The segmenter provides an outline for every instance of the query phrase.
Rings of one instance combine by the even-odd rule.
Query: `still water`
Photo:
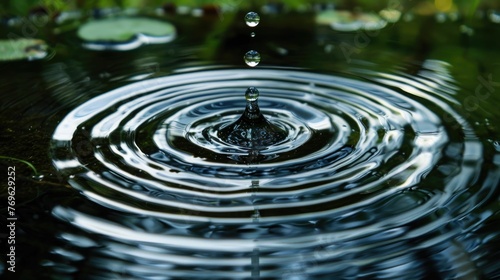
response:
[[[168,44],[144,46],[135,50],[123,52],[85,50],[71,30],[46,40],[54,42],[53,55],[41,61],[2,63],[1,93],[2,155],[24,160],[36,167],[36,174],[22,161],[2,158],[2,166],[17,166],[18,258],[18,279],[247,279],[493,279],[500,276],[498,227],[500,164],[500,115],[494,105],[500,102],[498,50],[499,25],[484,18],[473,18],[467,27],[475,33],[462,33],[464,22],[421,17],[388,25],[378,32],[341,32],[315,24],[311,13],[253,17],[251,31],[242,19],[227,27],[220,16],[197,17],[173,15],[163,17],[178,27],[178,37]],[[231,136],[226,130],[240,118],[247,105],[246,90],[257,87],[259,110],[277,131],[271,136],[264,134],[259,143],[244,142],[248,135]],[[258,64],[246,66],[241,58],[250,49],[258,49]],[[6,275],[5,261],[0,266]],[[247,98],[257,98],[251,91]]]

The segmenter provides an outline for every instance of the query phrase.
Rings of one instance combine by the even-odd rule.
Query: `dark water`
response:
[[[434,17],[418,17],[388,26],[380,32],[341,33],[315,25],[311,14],[270,15],[262,20],[253,39],[242,20],[229,25],[220,17],[169,16],[165,18],[178,26],[179,37],[169,44],[145,46],[129,52],[98,52],[83,49],[72,31],[46,39],[55,44],[49,60],[1,63],[2,155],[30,162],[37,170],[37,175],[22,161],[2,158],[2,168],[16,166],[17,259],[16,274],[8,272],[5,260],[2,264],[3,275],[25,279],[475,279],[500,278],[498,226],[500,163],[498,95],[500,77],[498,45],[499,26],[485,18],[438,23]],[[251,86],[260,88],[259,106],[270,122],[290,132],[285,139],[255,154],[217,138],[217,129],[235,121],[245,108],[244,91]],[[256,69],[244,67],[242,54],[257,47],[263,59]],[[475,31],[472,36],[459,31],[464,23]],[[4,27],[3,32],[16,32]]]

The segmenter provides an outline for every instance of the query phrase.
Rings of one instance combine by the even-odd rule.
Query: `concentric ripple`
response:
[[[467,188],[476,181],[481,164],[482,147],[467,124],[450,106],[456,86],[444,76],[445,67],[437,62],[429,62],[422,75],[415,78],[402,73],[382,74],[359,69],[356,75],[346,77],[280,69],[228,69],[185,72],[132,84],[101,95],[81,105],[64,118],[53,135],[52,151],[54,165],[82,194],[103,207],[131,215],[127,221],[99,218],[60,206],[54,210],[55,215],[89,231],[107,236],[112,240],[107,246],[127,259],[131,257],[173,266],[162,275],[198,277],[200,270],[214,273],[213,279],[229,279],[249,277],[248,271],[261,277],[272,277],[296,270],[291,264],[307,263],[307,275],[324,275],[342,272],[344,276],[359,273],[341,264],[348,259],[355,259],[362,266],[404,254],[412,239],[411,250],[428,248],[446,242],[461,231],[453,224],[474,209],[464,201],[473,200],[476,206],[489,195],[487,189],[467,197]],[[244,91],[252,85],[260,89],[259,106],[268,120],[289,133],[286,139],[254,154],[243,148],[226,143],[217,137],[217,130],[238,119],[245,107]],[[409,269],[418,271],[421,264],[408,260]],[[143,251],[130,249],[143,243]],[[143,224],[156,225],[154,231]]]

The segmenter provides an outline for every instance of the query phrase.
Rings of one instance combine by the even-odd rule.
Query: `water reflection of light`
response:
[[[416,137],[415,142],[419,147],[426,148],[431,148],[438,144],[443,144],[444,140],[442,136],[442,135],[435,133],[437,134],[421,134]]]
[[[78,160],[67,160],[65,161],[59,161],[54,163],[56,168],[61,169],[69,169],[76,168],[82,165],[81,164]]]

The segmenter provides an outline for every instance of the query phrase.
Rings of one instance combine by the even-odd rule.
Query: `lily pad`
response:
[[[381,29],[387,25],[387,22],[377,15],[372,13],[354,13],[347,11],[342,11],[328,10],[318,14],[316,17],[316,23],[322,25],[327,25],[331,26],[335,30],[348,32],[362,30],[377,30]]]
[[[22,38],[20,39],[0,40],[0,61],[25,60],[30,60],[41,59],[46,57],[48,47],[44,41],[39,39],[34,39]]]
[[[111,18],[107,19],[89,21],[81,26],[78,31],[78,36],[85,41],[85,46],[91,49],[102,50],[127,50],[136,48],[143,44],[149,44],[166,43],[172,41],[176,35],[176,29],[172,24],[157,20],[145,18]]]

